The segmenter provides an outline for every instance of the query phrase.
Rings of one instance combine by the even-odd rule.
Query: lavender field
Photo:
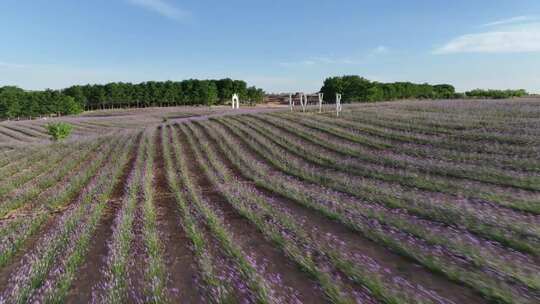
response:
[[[227,108],[179,108],[95,113],[60,119],[75,126],[73,137],[57,144],[49,141],[41,120],[0,122],[0,303],[510,303],[540,303],[540,99],[411,101],[346,105],[338,118],[329,106],[320,114],[317,108],[292,112],[285,108],[241,110],[237,113]]]

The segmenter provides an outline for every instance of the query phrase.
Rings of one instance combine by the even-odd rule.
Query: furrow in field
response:
[[[79,195],[79,192],[83,189],[94,179],[98,176],[97,172],[106,161],[109,161],[109,157],[119,150],[116,144],[120,142],[116,140],[114,145],[108,145],[102,148],[101,153],[97,153],[91,157],[89,161],[77,171],[67,179],[48,190],[39,194],[39,197],[26,206],[25,211],[20,214],[12,221],[13,225],[3,226],[0,233],[0,238],[2,242],[0,253],[0,265],[5,265],[22,247],[29,248],[33,247],[33,241],[37,240],[46,230],[41,228],[42,225],[46,225],[62,213],[74,203]]]
[[[450,177],[448,172],[456,169],[456,164],[445,164],[441,166],[425,165],[421,162],[410,163],[388,158],[355,152],[336,146],[330,145],[324,141],[315,139],[305,134],[300,130],[291,131],[284,128],[280,128],[278,123],[259,116],[257,120],[250,117],[243,118],[240,123],[245,120],[250,121],[249,126],[276,144],[294,154],[305,158],[309,161],[326,167],[343,171],[350,174],[396,184],[406,187],[451,195],[448,199],[467,199],[469,204],[481,203],[485,207],[493,209],[499,209],[502,215],[509,212],[521,217],[521,214],[507,208],[540,214],[538,203],[540,199],[540,192],[529,191],[481,183],[463,179],[463,177]],[[522,215],[524,219],[534,220],[534,216]],[[474,175],[472,170],[466,175]]]
[[[34,133],[39,134],[40,134],[41,137],[47,137],[51,136],[49,135],[44,127],[45,126],[39,125],[40,126],[30,123],[22,123],[17,125],[28,130]]]
[[[391,159],[381,159],[375,156],[368,157],[364,154],[354,153],[354,157],[344,156],[345,152],[336,146],[330,146],[321,140],[315,140],[306,135],[298,136],[301,131],[292,131],[280,128],[277,123],[270,122],[265,124],[250,117],[245,117],[237,122],[249,121],[248,126],[277,145],[295,155],[304,158],[311,163],[330,169],[342,171],[352,175],[395,184],[412,189],[418,189],[427,193],[431,192],[435,195],[448,194],[445,199],[451,201],[459,200],[469,207],[466,209],[474,209],[477,205],[490,210],[490,216],[497,214],[502,218],[509,214],[514,222],[518,218],[527,231],[531,223],[537,226],[540,220],[535,214],[540,212],[538,205],[540,198],[540,193],[485,184],[463,180],[459,178],[445,176],[441,174],[437,175],[425,174],[431,169],[417,170],[420,164],[404,164],[400,162],[396,163]],[[453,165],[442,168],[435,168],[439,172],[443,172],[447,169],[452,171]],[[523,214],[523,210],[534,214]],[[259,119],[265,122],[264,118]]]
[[[338,127],[337,130],[342,130],[357,131],[369,134],[374,137],[385,138],[397,142],[425,144],[432,146],[455,150],[468,151],[477,151],[489,154],[516,155],[525,156],[533,156],[539,152],[539,146],[534,144],[537,139],[529,137],[526,141],[513,141],[509,139],[496,141],[479,138],[462,138],[450,136],[433,136],[425,135],[421,136],[417,133],[393,130],[383,127],[384,128],[358,122],[347,120],[338,120],[332,117],[316,116],[311,117],[319,123],[329,123]],[[528,147],[522,147],[526,143]]]
[[[202,190],[194,183],[196,182],[191,172],[192,168],[188,158],[189,152],[184,145],[180,144],[173,128],[172,137],[174,154],[176,158],[181,179],[188,196],[192,213],[199,222],[208,241],[209,249],[215,260],[214,267],[218,274],[226,278],[227,284],[231,289],[227,292],[236,291],[235,293],[229,293],[229,297],[233,298],[237,301],[251,303],[275,303],[269,292],[269,286],[267,280],[258,273],[256,267],[249,259],[238,245],[234,243],[230,232],[223,222],[224,220],[219,214],[215,213],[213,209],[202,195]]]
[[[13,140],[21,142],[31,142],[33,139],[19,132],[16,132],[7,128],[6,128],[2,125],[0,125],[0,134],[10,138],[10,140]]]
[[[47,153],[41,155],[41,158],[35,160],[31,163],[26,163],[27,167],[19,168],[21,170],[0,182],[0,197],[15,189],[23,187],[28,183],[32,181],[39,176],[50,171],[54,170],[55,166],[65,158],[71,156],[75,156],[79,149],[83,149],[90,144],[87,142],[81,142],[83,143],[76,144],[68,148],[63,148],[57,149],[53,146],[46,148]]]
[[[171,144],[168,140],[162,140],[167,178],[169,188],[173,192],[181,218],[180,222],[184,230],[190,241],[191,247],[196,261],[200,276],[200,281],[196,280],[196,286],[203,292],[202,303],[224,303],[237,301],[239,297],[245,296],[246,290],[246,286],[242,281],[236,282],[234,280],[238,274],[223,256],[218,247],[216,248],[213,240],[208,238],[208,233],[204,229],[204,224],[201,218],[194,213],[191,206],[190,196],[187,192],[185,184],[181,175],[185,173],[179,171],[178,165],[181,160],[178,149],[175,144]],[[239,291],[238,295],[233,294],[235,289]],[[165,137],[170,138],[169,134]]]
[[[235,172],[234,166],[240,166],[233,179],[236,183],[241,185],[242,200],[247,200],[249,205],[264,205],[270,213],[266,215],[277,216],[276,221],[291,221],[301,233],[296,238],[303,236],[320,255],[330,257],[331,263],[352,280],[356,283],[369,289],[380,301],[393,303],[397,301],[414,302],[418,301],[451,303],[453,301],[461,302],[467,299],[481,300],[466,289],[460,288],[445,280],[424,270],[420,266],[389,252],[382,247],[364,238],[343,226],[303,207],[284,197],[257,184],[257,180],[253,176],[244,165],[239,165],[243,160],[230,160],[231,154],[224,151],[228,158],[221,161],[227,164],[225,171]],[[214,138],[213,147],[205,149],[208,154],[219,155],[215,150],[217,145]],[[245,178],[252,179],[255,185],[246,182]],[[249,202],[249,193],[253,202]]]
[[[516,159],[503,156],[487,155],[474,152],[458,152],[439,148],[415,146],[408,144],[397,144],[385,151],[376,151],[367,147],[358,146],[358,149],[362,150],[366,153],[376,152],[383,153],[395,159],[399,159],[410,160],[415,163],[429,161],[427,164],[436,163],[444,164],[445,162],[456,163],[463,165],[473,166],[477,169],[487,168],[500,169],[520,172],[536,172],[540,171],[540,163],[537,158],[524,158]],[[333,137],[329,134],[314,130],[310,130],[294,122],[281,119],[279,123],[284,123],[289,129],[294,130],[300,128],[301,132],[310,134],[310,136],[324,135],[330,142],[334,141],[339,142],[347,146],[354,144],[351,142],[348,143],[338,137]],[[258,115],[262,118],[271,118],[268,115],[264,116]],[[443,132],[446,130],[438,131],[436,132]],[[391,119],[389,117],[385,122]],[[448,174],[446,171],[442,173]]]
[[[88,303],[92,301],[93,288],[96,282],[100,282],[105,279],[102,277],[103,273],[100,269],[104,269],[109,249],[108,243],[113,233],[113,223],[119,210],[128,185],[128,178],[134,169],[135,163],[137,156],[137,148],[140,143],[141,134],[138,134],[129,152],[127,163],[123,168],[119,178],[113,189],[106,207],[103,212],[103,215],[92,237],[91,245],[86,255],[86,258],[79,268],[79,274],[73,282],[68,294],[66,296],[66,302],[75,302]]]
[[[36,132],[32,130],[25,128],[20,125],[14,125],[3,125],[1,126],[12,131],[20,133],[24,136],[26,136],[35,140],[40,140],[45,139],[46,134]]]
[[[428,220],[433,220],[451,225],[461,224],[467,227],[470,231],[491,238],[521,251],[538,254],[536,245],[539,241],[535,235],[514,226],[511,222],[501,223],[497,221],[493,221],[491,213],[484,213],[476,208],[464,209],[454,203],[449,203],[437,196],[427,195],[418,191],[412,191],[396,187],[391,187],[387,184],[363,178],[351,176],[335,170],[328,170],[308,163],[301,157],[296,157],[255,132],[248,127],[230,120],[226,123],[224,119],[217,120],[226,128],[230,128],[239,137],[250,139],[249,143],[253,149],[264,156],[269,162],[290,174],[309,181],[321,184],[335,190],[349,194],[368,201],[373,201],[395,209],[404,209],[416,215],[423,217]],[[381,189],[385,189],[384,193]]]
[[[405,135],[397,135],[391,136],[386,132],[378,130],[374,131],[357,126],[352,123],[347,123],[342,120],[334,118],[327,118],[320,116],[313,115],[307,116],[294,116],[288,113],[282,113],[273,115],[302,125],[310,129],[329,133],[336,137],[368,146],[380,150],[391,149],[398,153],[407,153],[413,156],[419,152],[429,156],[430,150],[445,150],[457,152],[464,154],[480,153],[480,155],[486,155],[498,157],[519,156],[525,158],[535,159],[539,152],[529,147],[494,144],[470,143],[469,144],[459,141],[451,142],[446,139],[435,142],[410,139]],[[528,185],[516,180],[512,186],[520,186],[527,190]],[[409,152],[411,146],[416,147],[413,151]],[[404,147],[405,151],[400,150]],[[507,181],[512,183],[512,180]]]
[[[355,228],[361,231],[369,237],[390,247],[395,251],[414,259],[431,269],[442,273],[453,280],[458,280],[471,286],[488,298],[508,301],[521,289],[518,288],[510,293],[499,293],[500,288],[499,285],[507,286],[498,279],[496,275],[490,278],[484,278],[485,274],[479,270],[468,270],[470,262],[463,260],[457,256],[446,250],[437,249],[433,252],[432,246],[420,239],[412,238],[408,235],[378,224],[373,227],[373,222],[369,221],[362,224],[362,222],[356,224]],[[287,159],[280,159],[280,156],[274,155],[275,159],[269,158],[264,161],[278,161],[271,164],[279,166],[279,162],[287,163]],[[249,145],[249,135],[237,133],[236,135]],[[250,147],[256,153],[265,153],[257,150],[261,147],[258,143],[256,146],[250,145]],[[302,175],[303,179],[311,180],[309,176]],[[478,280],[485,280],[488,282],[486,288],[486,283]],[[280,169],[287,171],[287,168]],[[335,215],[328,214],[335,217]]]
[[[188,165],[196,187],[200,189],[204,199],[209,205],[223,220],[234,242],[249,256],[249,260],[255,265],[257,270],[271,286],[271,297],[280,303],[286,302],[291,303],[297,302],[302,303],[322,303],[323,295],[319,287],[273,244],[265,238],[264,234],[257,230],[249,220],[241,216],[212,182],[201,167],[206,160],[200,158],[200,153],[197,148],[193,146],[191,141],[187,142],[185,136],[180,136],[179,139],[184,147]]]
[[[348,112],[341,116],[344,120],[370,125],[381,128],[387,128],[396,131],[404,131],[430,135],[441,136],[442,138],[449,137],[453,140],[476,141],[483,141],[515,145],[531,144],[538,143],[537,138],[524,134],[510,134],[507,132],[509,128],[495,128],[496,124],[479,124],[476,128],[471,130],[455,129],[458,125],[454,124],[448,125],[440,124],[433,126],[433,123],[426,122],[412,117],[400,116],[389,113],[359,112]]]
[[[0,153],[2,156],[0,159],[0,177],[3,176],[2,172],[7,168],[14,165],[17,162],[19,162],[39,151],[36,149],[31,149],[27,147],[20,147],[22,148],[7,150],[2,150]]]
[[[307,116],[299,116],[288,113],[280,113],[274,115],[291,120],[294,120],[303,125],[312,129],[322,131],[328,132],[338,137],[360,143],[369,144],[375,148],[390,148],[397,145],[415,145],[426,148],[434,148],[461,152],[462,153],[479,153],[489,155],[499,155],[503,156],[516,155],[533,158],[539,153],[527,147],[496,144],[491,143],[487,144],[468,144],[457,141],[451,142],[447,140],[443,140],[431,141],[424,138],[419,138],[411,137],[405,134],[399,134],[366,128],[334,118],[328,118],[313,115]]]
[[[168,279],[166,283],[169,293],[168,297],[173,302],[182,302],[195,303],[202,302],[202,295],[197,283],[200,279],[197,271],[195,258],[192,251],[189,246],[190,240],[183,228],[181,224],[181,216],[176,204],[173,193],[167,184],[167,180],[164,145],[171,145],[171,139],[165,134],[165,128],[160,126],[154,145],[156,150],[155,165],[155,197],[154,195],[156,214],[157,228],[159,232],[161,242],[164,244],[162,253],[166,269]]]
[[[311,208],[321,211],[331,217],[342,216],[346,225],[350,220],[353,224],[357,218],[373,221],[377,221],[420,238],[435,246],[442,246],[449,249],[460,258],[464,258],[478,267],[487,269],[512,281],[516,281],[526,285],[533,289],[539,289],[537,273],[540,269],[536,264],[537,259],[501,246],[489,240],[483,239],[471,234],[462,228],[451,227],[431,221],[422,219],[408,213],[403,210],[394,210],[363,199],[360,203],[357,198],[347,196],[315,184],[307,186],[291,177],[275,171],[259,164],[258,171],[265,172],[269,171],[273,173],[263,173],[268,184],[273,184],[275,189],[290,189],[286,193],[296,200],[300,200]]]
[[[144,302],[145,298],[144,281],[144,277],[133,278],[132,274],[132,270],[136,267],[144,271],[146,264],[135,264],[136,260],[132,256],[138,245],[138,234],[135,226],[139,219],[137,218],[141,204],[141,193],[142,171],[146,158],[146,153],[147,145],[139,143],[137,150],[137,155],[134,168],[130,173],[127,180],[126,192],[122,199],[120,210],[118,211],[113,224],[113,232],[108,242],[109,249],[104,267],[101,270],[103,280],[97,282],[93,296],[93,302],[112,303],[128,302],[137,303]]]
[[[17,189],[1,197],[0,212],[0,216],[4,218],[10,218],[9,214],[16,216],[21,211],[20,208],[24,208],[28,203],[40,198],[40,196],[49,195],[48,190],[54,187],[58,183],[63,182],[68,182],[69,178],[77,173],[81,167],[83,168],[89,164],[97,156],[96,152],[105,145],[105,141],[96,141],[96,143],[84,148],[78,153],[74,153],[63,158],[60,164],[48,171],[42,173],[32,180],[22,185]],[[30,208],[25,208],[24,212],[28,212]]]
[[[53,144],[44,148],[31,148],[26,154],[22,154],[21,158],[17,158],[12,161],[7,165],[0,169],[0,183],[2,184],[7,183],[10,179],[14,178],[19,174],[26,171],[31,169],[35,165],[48,159],[48,157],[52,157],[56,154],[74,148],[63,144]]]
[[[27,252],[23,258],[20,265],[11,278],[2,296],[9,302],[22,303],[28,301],[48,302],[55,301],[56,296],[63,294],[74,276],[78,264],[81,260],[81,256],[88,245],[89,236],[95,227],[100,216],[109,193],[112,188],[111,181],[115,181],[115,174],[122,163],[120,160],[122,153],[117,153],[107,166],[101,168],[101,174],[94,179],[81,193],[74,204],[58,218],[55,221],[54,228],[41,237],[34,249]]]

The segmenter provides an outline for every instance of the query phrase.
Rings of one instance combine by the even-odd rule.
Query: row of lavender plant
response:
[[[268,285],[265,279],[258,273],[256,268],[246,256],[239,246],[234,243],[232,238],[223,221],[218,214],[214,212],[209,204],[202,196],[191,177],[185,154],[180,151],[185,151],[185,147],[177,140],[176,130],[172,128],[173,149],[178,163],[178,167],[182,181],[194,210],[201,216],[205,224],[212,233],[212,237],[217,239],[223,251],[235,264],[242,279],[236,278],[235,282],[243,284],[241,285],[232,287],[239,291],[248,288],[239,294],[251,303],[278,303],[270,296]],[[242,286],[245,282],[246,286]]]
[[[25,205],[37,197],[43,192],[65,179],[65,177],[74,174],[81,165],[92,159],[91,157],[99,148],[104,146],[104,141],[102,140],[93,143],[87,147],[83,147],[82,153],[80,149],[78,153],[73,153],[64,157],[60,165],[56,165],[52,164],[51,168],[46,170],[42,173],[18,188],[5,195],[1,198],[2,202],[0,205],[0,217],[3,217],[7,214]]]
[[[404,162],[393,158],[386,158],[374,155],[365,154],[355,151],[351,152],[346,148],[303,134],[302,130],[281,128],[281,124],[270,119],[267,125],[267,119],[259,116],[257,120],[246,117],[241,120],[249,120],[251,127],[271,141],[292,153],[324,167],[337,169],[354,175],[399,184],[405,187],[448,194],[457,197],[465,197],[473,201],[483,200],[496,203],[503,206],[522,211],[540,212],[536,203],[536,196],[531,193],[526,193],[526,197],[520,199],[515,197],[516,190],[509,193],[507,188],[498,189],[497,186],[482,184],[456,178],[448,178],[446,172],[454,170],[455,164],[446,164],[442,167],[420,162],[413,163],[408,161]],[[344,153],[355,154],[354,158],[342,157]]]
[[[40,149],[34,149],[27,146],[23,146],[17,149],[4,149],[0,150],[1,157],[0,158],[0,176],[3,176],[2,172],[7,168],[5,167],[13,166],[17,162],[22,161],[27,158],[40,151]]]
[[[538,165],[537,159],[525,160],[527,159],[515,160],[504,156],[486,157],[475,152],[469,153],[464,152],[459,154],[444,152],[444,149],[439,148],[404,145],[392,145],[384,149],[375,148],[354,142],[354,140],[346,139],[340,137],[321,130],[315,130],[299,123],[291,119],[287,119],[280,116],[259,116],[260,119],[267,119],[273,117],[273,123],[279,123],[280,126],[289,128],[295,131],[299,130],[301,136],[319,138],[324,138],[323,142],[336,143],[340,146],[344,145],[340,152],[344,152],[353,156],[358,153],[370,155],[380,155],[385,157],[379,157],[379,162],[384,160],[383,165],[388,165],[400,167],[406,167],[407,163],[411,162],[416,165],[422,164],[417,170],[433,173],[440,175],[452,177],[483,181],[479,177],[493,173],[496,175],[503,175],[511,173],[519,178],[526,175],[530,168]],[[459,164],[458,168],[452,168],[451,164]],[[486,181],[491,183],[490,178]]]
[[[97,159],[91,158],[92,161],[87,163],[67,179],[65,179],[50,189],[41,193],[32,203],[31,201],[32,206],[27,208],[31,211],[31,216],[16,218],[11,225],[0,228],[0,238],[2,246],[0,246],[0,266],[4,266],[18,251],[25,243],[27,239],[39,231],[43,224],[51,219],[58,208],[62,208],[78,195],[78,194],[88,183],[106,161],[117,151],[117,145],[125,140],[121,139],[113,142],[114,144],[102,147],[102,153],[96,153]]]
[[[346,124],[340,120],[333,120],[329,118],[323,120],[321,116],[317,116],[313,115],[308,118],[303,118],[299,119],[287,114],[282,114],[279,116],[291,120],[295,120],[300,124],[315,130],[327,132],[337,137],[352,141],[363,142],[376,140],[380,142],[381,138],[386,141],[386,134],[383,130],[379,132],[379,137],[370,136],[365,130],[350,123]],[[464,176],[459,172],[454,173],[462,175],[457,177],[465,177],[484,182],[530,190],[538,190],[536,175],[527,176],[526,174],[508,176],[507,172],[494,169],[484,169],[477,173]],[[456,150],[458,146],[463,148],[464,152],[480,152],[484,148],[493,150],[491,154],[500,154],[498,149],[501,145],[490,144],[482,145],[478,143],[474,143],[454,142],[450,143],[445,140],[440,141],[445,145],[438,145],[432,142],[427,142],[423,143],[411,140],[405,143],[412,143],[439,149],[443,148]],[[509,146],[508,149],[513,149],[517,151],[510,151],[502,152],[502,155],[509,155],[511,156],[520,155],[520,157],[535,157],[536,153],[531,147],[515,146]],[[382,142],[387,145],[380,150],[391,149],[395,143],[390,142]],[[522,150],[520,154],[518,150]],[[448,144],[448,147],[443,146]]]
[[[464,130],[463,128],[456,129],[457,125],[450,125],[438,124],[415,117],[401,116],[399,112],[395,114],[389,113],[380,113],[375,111],[373,112],[355,112],[343,113],[342,118],[349,121],[361,123],[378,127],[391,129],[397,131],[404,130],[424,134],[436,136],[449,137],[456,139],[468,141],[485,141],[499,143],[514,144],[518,145],[536,143],[537,139],[527,134],[516,134],[508,133],[508,127],[502,127],[497,123],[501,120],[493,119],[495,123],[487,124],[483,124],[477,128]]]
[[[106,303],[123,303],[128,302],[130,293],[133,289],[129,276],[130,260],[133,241],[135,236],[133,226],[135,218],[135,214],[140,204],[140,200],[142,177],[142,171],[145,161],[147,146],[145,139],[140,143],[137,148],[135,164],[128,176],[125,186],[125,194],[122,200],[120,209],[116,216],[113,225],[113,232],[108,245],[108,253],[105,268],[98,270],[103,273],[104,281],[98,283],[94,297],[94,301]],[[137,265],[143,267],[146,265]],[[144,299],[136,299],[141,301]]]
[[[467,268],[461,267],[458,259],[451,253],[446,256],[438,256],[439,252],[430,252],[429,250],[432,246],[425,245],[421,246],[417,244],[408,242],[409,238],[405,234],[401,239],[398,231],[390,232],[381,231],[375,234],[371,233],[374,228],[367,225],[365,229],[359,229],[363,226],[356,225],[356,229],[366,234],[366,236],[384,244],[399,253],[411,257],[431,269],[444,274],[453,280],[457,280],[472,286],[489,298],[495,298],[509,299],[511,297],[499,291],[497,285],[499,284],[498,280],[486,278],[483,272],[473,271],[468,271]],[[275,153],[269,161],[275,166],[286,172],[288,168],[287,160],[280,158],[279,153]],[[311,178],[304,174],[300,174],[300,178],[308,180]],[[260,149],[261,145],[250,145],[251,149]],[[248,136],[241,134],[235,134],[243,139]],[[327,215],[335,218],[336,214],[328,213]],[[486,279],[492,283],[485,284]],[[425,243],[420,240],[417,240],[420,244]],[[315,174],[313,171],[305,174]],[[388,237],[393,235],[396,239]],[[386,228],[382,225],[381,228]],[[419,246],[417,250],[416,246]]]
[[[455,107],[447,111],[437,111],[437,109],[427,104],[425,108],[429,111],[410,111],[394,107],[383,107],[363,108],[350,107],[348,112],[356,116],[370,116],[358,119],[367,120],[373,118],[375,123],[385,117],[392,119],[391,125],[394,123],[401,124],[416,123],[416,125],[409,127],[421,130],[425,127],[438,127],[451,132],[476,133],[481,133],[485,130],[500,130],[504,135],[506,131],[519,125],[525,127],[534,122],[534,118],[527,115],[527,106],[524,104],[518,105],[519,111],[513,111],[511,107],[506,107],[497,111],[491,111],[491,105],[487,105],[482,107],[475,107],[470,105],[462,107]]]
[[[47,135],[40,132],[32,131],[34,130],[27,129],[19,125],[13,124],[5,124],[0,127],[10,130],[14,132],[20,133],[24,136],[37,140],[44,139],[48,136]]]
[[[319,257],[324,256],[328,257],[330,263],[354,282],[368,288],[377,299],[385,303],[420,302],[451,302],[451,300],[443,298],[427,286],[420,286],[394,273],[395,269],[390,269],[378,264],[377,259],[356,251],[352,247],[327,231],[325,235],[325,229],[314,224],[307,225],[313,218],[301,218],[290,209],[285,209],[283,204],[263,195],[253,188],[230,177],[228,171],[217,159],[217,153],[206,143],[202,143],[205,155],[209,155],[210,161],[218,171],[218,175],[229,181],[230,193],[228,197],[252,220],[260,223],[269,218],[276,218],[269,225],[285,225],[287,233],[295,233],[291,239],[309,244],[303,251],[307,253],[316,250],[310,255]],[[268,180],[280,177],[253,170],[242,163],[245,161],[236,157],[236,153],[223,147],[228,144],[224,144],[221,148],[226,157],[244,174],[260,186],[276,193],[274,187],[275,183]],[[220,181],[215,184],[223,189],[227,184]],[[277,230],[262,226],[261,228],[264,232]],[[287,187],[280,185],[281,192]],[[203,137],[195,131],[197,138]],[[220,137],[219,146],[223,141],[223,137]],[[379,271],[384,267],[384,272]]]
[[[22,133],[11,130],[8,129],[3,127],[3,125],[0,125],[0,134],[5,136],[9,138],[12,140],[23,142],[25,143],[33,141],[32,140],[32,138],[23,134]]]
[[[493,168],[497,168],[527,172],[537,172],[540,168],[540,162],[534,157],[527,158],[522,156],[518,159],[509,157],[505,155],[485,154],[474,152],[462,152],[454,150],[442,148],[433,149],[433,147],[410,144],[400,144],[398,143],[393,145],[392,149],[397,155],[404,154],[414,158],[420,157],[426,159],[437,161],[447,161],[473,165],[480,167]],[[431,126],[432,132],[443,133],[453,127],[444,125],[443,127]],[[385,123],[395,117],[390,116],[385,120],[382,121]],[[460,122],[459,126],[466,125],[467,121]],[[363,115],[371,115],[370,111],[367,113],[363,112]],[[402,116],[403,112],[398,114]]]
[[[49,290],[58,274],[61,274],[70,253],[77,248],[78,242],[84,234],[87,226],[95,225],[94,216],[100,210],[98,202],[102,199],[106,199],[106,195],[103,195],[110,184],[111,176],[107,175],[108,167],[116,164],[112,158],[107,167],[102,168],[101,174],[81,192],[73,207],[67,211],[55,221],[54,227],[41,237],[34,249],[27,252],[21,261],[20,266],[14,270],[12,278],[3,295],[10,303],[22,303],[38,301],[42,303],[44,294]],[[116,152],[120,152],[125,145],[121,145]]]
[[[56,143],[48,145],[44,150],[42,146],[38,149],[32,150],[27,154],[23,154],[21,158],[15,160],[0,170],[0,183],[4,184],[15,178],[26,170],[31,169],[36,166],[46,163],[49,158],[53,160],[58,154],[62,155],[71,151],[75,148],[80,148],[85,142],[81,142],[75,145]]]
[[[120,178],[129,158],[130,151],[132,151],[136,142],[136,136],[131,136],[128,143],[122,146],[120,150],[112,158],[112,165],[104,168],[106,178],[102,180],[98,187],[99,192],[94,195],[94,208],[86,225],[80,228],[80,234],[78,238],[66,253],[66,258],[61,265],[56,268],[52,276],[45,286],[43,292],[43,302],[48,303],[60,303],[64,302],[67,295],[73,282],[76,278],[80,267],[87,258],[88,251],[91,245],[91,241],[96,231],[116,184],[120,182]]]
[[[445,223],[449,225],[461,224],[474,233],[484,236],[503,243],[516,249],[536,254],[538,247],[534,244],[539,241],[535,236],[514,226],[512,222],[500,222],[501,218],[494,222],[492,213],[472,208],[463,209],[461,205],[455,205],[459,201],[446,202],[438,197],[427,196],[417,192],[394,187],[390,187],[386,184],[376,183],[368,179],[354,178],[340,172],[332,172],[319,167],[315,167],[305,161],[300,157],[296,157],[251,130],[245,125],[228,120],[228,125],[220,118],[220,123],[227,127],[232,124],[236,127],[233,131],[237,136],[250,138],[249,144],[273,165],[290,174],[312,182],[321,184],[335,190],[350,194],[364,200],[376,202],[394,209],[402,209],[427,219]]]
[[[332,273],[336,270],[327,269],[331,267],[335,267],[329,259],[319,258],[328,254],[320,249],[315,240],[311,239],[290,217],[286,217],[277,210],[272,209],[262,197],[261,193],[256,192],[244,183],[232,177],[230,173],[218,159],[215,153],[207,143],[199,143],[202,141],[200,135],[195,135],[200,142],[196,144],[190,133],[192,131],[184,131],[192,147],[196,147],[197,159],[214,186],[218,188],[238,212],[253,223],[266,237],[273,241],[296,263],[316,279],[324,291],[329,300],[335,303],[350,303],[355,301],[366,303],[376,302],[372,295],[357,288],[353,291],[345,291],[355,287],[348,286],[344,279]],[[364,273],[347,268],[348,274],[353,280],[369,286],[371,291],[376,291],[376,297],[387,303],[399,303],[399,298],[392,295],[383,294],[381,285],[377,278],[367,278]],[[203,152],[207,156],[208,162],[203,156]]]
[[[478,155],[491,158],[504,157],[511,155],[520,155],[520,157],[534,161],[535,149],[526,148],[519,146],[509,145],[473,143],[467,143],[456,141],[449,143],[445,140],[441,140],[434,142],[424,139],[415,140],[404,136],[396,135],[392,136],[382,131],[374,132],[369,132],[364,128],[354,126],[352,122],[348,123],[342,120],[330,121],[332,119],[314,115],[309,116],[293,116],[287,113],[281,113],[276,116],[288,119],[299,123],[314,130],[327,132],[337,137],[358,143],[376,149],[391,149],[400,152],[400,149],[405,149],[400,153],[406,153],[414,156],[419,154],[423,156],[430,156],[430,149],[436,148],[436,151],[441,151],[447,155],[451,153],[458,155]]]
[[[78,147],[71,146],[69,149],[62,151],[50,151],[49,155],[46,156],[30,165],[29,167],[23,169],[9,178],[3,181],[0,185],[0,196],[4,196],[14,190],[24,187],[24,185],[43,174],[52,170],[65,158],[76,154],[79,148],[85,149],[85,145]]]
[[[261,172],[265,179],[256,179],[262,186],[273,185],[273,189],[291,189],[282,194],[295,200],[300,201],[305,205],[322,212],[331,218],[342,218],[343,223],[355,229],[355,218],[364,218],[378,221],[385,225],[392,226],[402,231],[423,239],[431,245],[446,247],[460,257],[465,257],[477,267],[494,272],[509,279],[518,281],[533,289],[538,289],[540,285],[538,283],[540,278],[535,270],[540,270],[535,264],[532,258],[508,249],[489,241],[474,236],[461,228],[450,228],[444,225],[421,219],[404,212],[398,212],[364,200],[360,205],[352,198],[345,197],[326,188],[316,185],[305,186],[301,183],[291,178],[278,172],[269,173],[269,168],[259,164],[257,172]]]
[[[144,225],[143,232],[146,251],[146,255],[148,259],[146,272],[150,299],[146,302],[155,303],[164,303],[168,302],[168,292],[166,286],[167,278],[163,254],[163,245],[160,239],[160,235],[157,228],[156,211],[154,204],[154,180],[155,160],[155,149],[147,148],[145,157],[146,161],[143,170],[142,176],[144,201],[143,204],[143,211]],[[153,133],[151,138],[145,137],[143,142],[147,147],[151,147],[150,142],[155,143],[154,137]]]
[[[234,291],[231,287],[229,281],[224,278],[219,276],[214,264],[214,258],[208,247],[209,247],[205,236],[191,213],[187,199],[186,194],[181,187],[179,175],[173,160],[172,154],[177,152],[172,152],[170,147],[169,136],[165,134],[166,128],[161,127],[161,132],[163,155],[165,160],[166,174],[169,187],[174,196],[181,215],[181,226],[190,240],[192,247],[204,285],[199,287],[206,291],[206,296],[213,303],[225,303],[231,298]]]
[[[518,155],[522,157],[534,157],[539,150],[539,147],[534,145],[528,147],[518,144],[514,144],[469,140],[464,140],[459,138],[439,136],[431,136],[425,135],[421,136],[404,131],[393,131],[389,129],[376,127],[348,120],[337,119],[318,115],[312,115],[309,120],[313,123],[321,124],[325,127],[331,127],[336,133],[354,135],[359,133],[370,138],[387,140],[392,143],[413,144],[466,152],[477,152],[492,155],[503,155],[507,156]],[[290,117],[290,113],[284,114]]]
[[[521,121],[514,119],[507,120],[507,124],[503,124],[506,117],[488,116],[488,120],[482,121],[480,127],[463,130],[459,128],[459,124],[467,125],[467,118],[456,120],[453,127],[439,133],[433,131],[429,132],[429,128],[437,128],[438,124],[431,122],[428,124],[413,117],[401,117],[399,113],[386,114],[382,117],[379,115],[371,115],[371,120],[363,114],[355,113],[345,114],[343,123],[346,125],[352,125],[378,129],[383,132],[403,132],[404,129],[411,130],[409,133],[425,137],[432,140],[439,141],[447,140],[454,142],[472,143],[476,144],[480,143],[485,144],[489,143],[500,146],[504,149],[527,144],[537,147],[538,143],[536,136],[539,133],[532,131],[530,121],[525,120]],[[516,134],[516,131],[520,128],[525,128],[526,133]],[[416,131],[417,125],[423,126],[424,133]],[[392,124],[397,122],[402,122],[401,128]],[[388,120],[388,118],[392,119],[388,126],[383,122]],[[493,121],[498,123],[496,127],[493,125]],[[403,119],[406,118],[407,124]]]

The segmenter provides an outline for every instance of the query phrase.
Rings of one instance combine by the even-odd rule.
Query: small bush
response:
[[[50,123],[46,125],[47,133],[51,136],[53,140],[57,141],[62,140],[66,138],[71,134],[73,127],[73,126],[67,123],[61,122],[57,122],[59,123]]]

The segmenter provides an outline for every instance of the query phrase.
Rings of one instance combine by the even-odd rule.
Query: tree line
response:
[[[476,89],[467,92],[464,94],[468,97],[474,98],[497,99],[502,99],[518,97],[523,97],[528,95],[527,91],[522,89],[516,90],[488,90]]]
[[[325,100],[334,102],[336,93],[342,94],[342,102],[367,102],[388,101],[402,99],[441,99],[464,98],[509,98],[527,96],[526,90],[474,90],[459,94],[451,84],[441,84],[433,85],[425,83],[423,84],[417,84],[409,82],[400,82],[386,83],[371,81],[359,76],[351,75],[349,76],[331,77],[326,79],[320,91],[325,94]]]
[[[85,110],[161,106],[200,105],[214,105],[223,104],[229,101],[234,93],[238,93],[242,102],[258,103],[263,101],[265,93],[262,89],[250,86],[244,81],[226,78],[218,80],[202,80],[192,79],[181,81],[168,81],[162,82],[152,81],[136,84],[119,82],[115,83],[86,85],[77,85],[61,90],[26,91],[16,87],[0,87],[0,118],[35,117],[54,114],[58,115],[77,114]]]
[[[8,119],[21,118],[30,118],[53,114],[58,115],[80,114],[84,109],[84,105],[76,102],[74,98],[64,94],[60,91],[56,90],[34,91],[26,91],[20,88],[11,86],[0,87],[0,118]]]

